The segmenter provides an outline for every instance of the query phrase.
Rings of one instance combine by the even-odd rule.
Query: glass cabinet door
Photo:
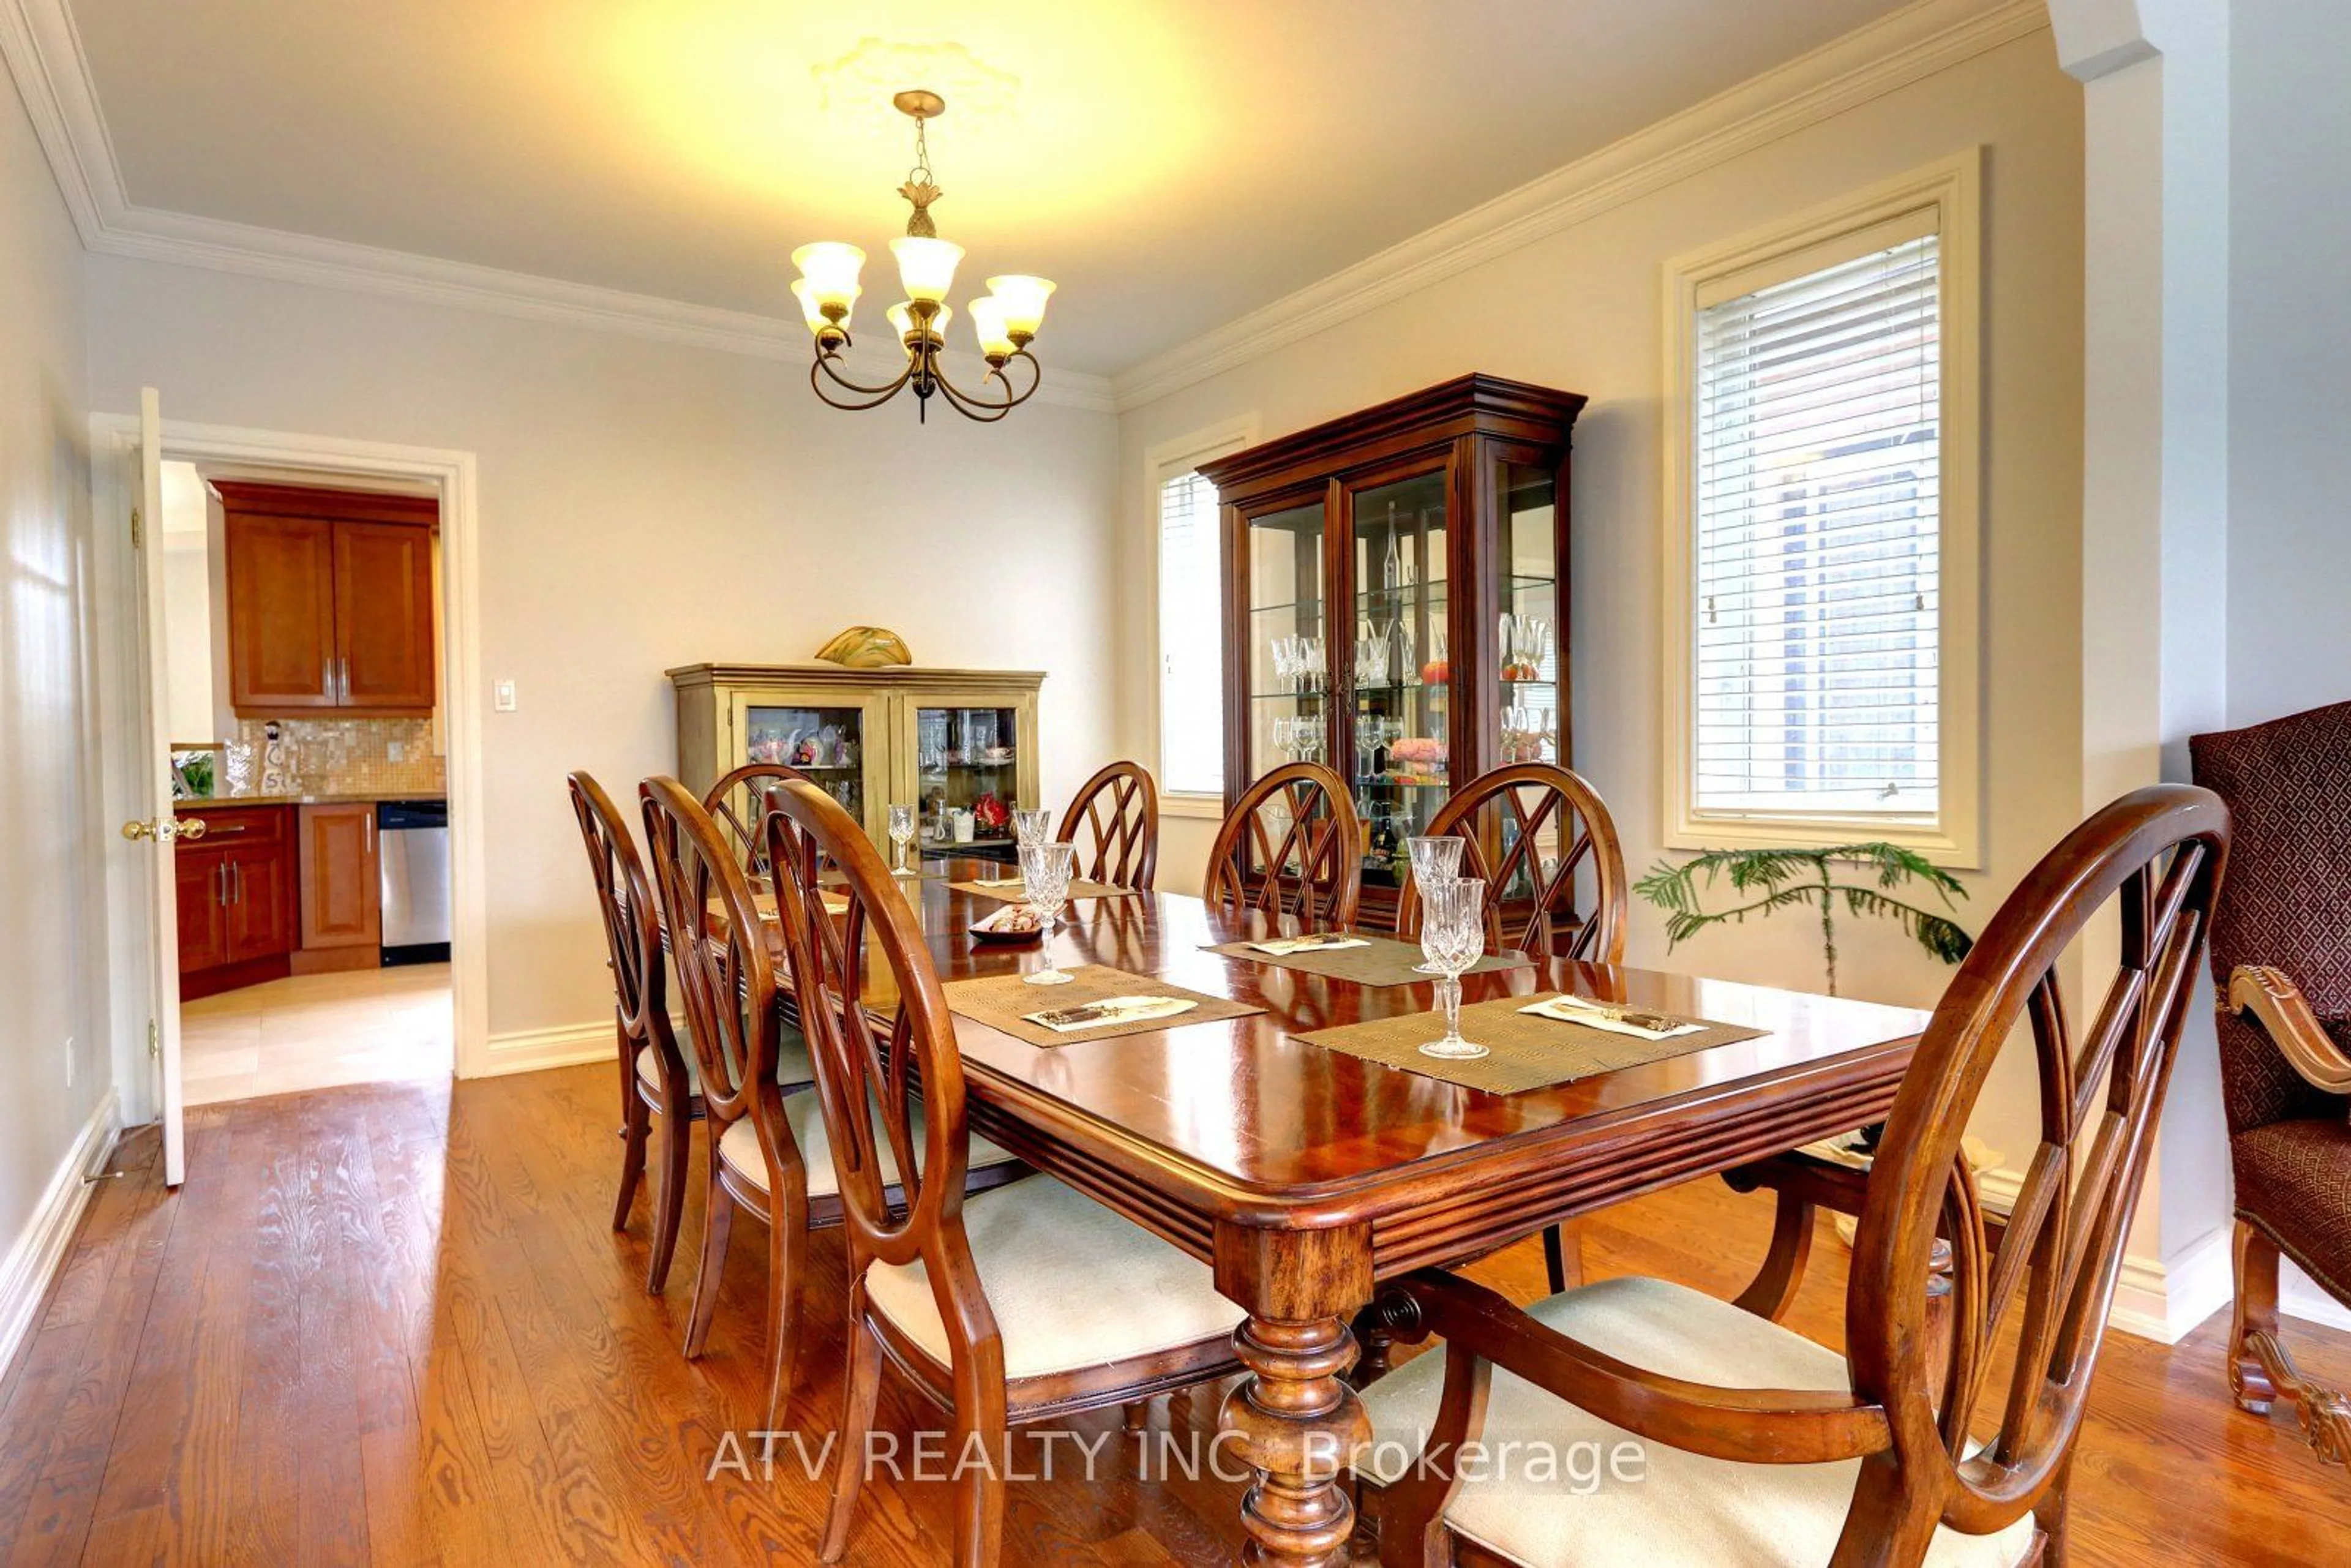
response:
[[[1247,518],[1249,670],[1248,740],[1249,781],[1290,760],[1326,761],[1330,658],[1325,616],[1324,507],[1319,502]]]
[[[1002,846],[1013,839],[1009,812],[1022,804],[1019,711],[1009,706],[932,706],[917,703],[914,709],[914,756],[920,836],[925,845]]]
[[[1499,760],[1503,763],[1561,762],[1563,757],[1560,675],[1558,552],[1555,529],[1556,470],[1547,465],[1502,464],[1501,555],[1507,570],[1499,597],[1502,612],[1498,645]]]
[[[862,824],[869,823],[866,783],[869,748],[874,738],[868,733],[866,707],[862,705],[829,706],[754,698],[741,700],[736,733],[743,738],[739,763],[778,763],[794,767],[812,779]],[[739,819],[747,823],[758,821],[758,802],[745,800],[735,803]]]
[[[1440,469],[1357,490],[1351,497],[1355,604],[1349,653],[1353,660],[1352,756],[1336,760],[1351,779],[1365,834],[1363,875],[1366,887],[1395,889],[1407,863],[1405,839],[1422,831],[1447,797],[1450,780],[1447,473]]]

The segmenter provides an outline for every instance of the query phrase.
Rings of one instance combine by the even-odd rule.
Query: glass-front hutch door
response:
[[[1447,797],[1452,779],[1448,470],[1442,467],[1366,484],[1347,492],[1354,604],[1350,643],[1352,705],[1345,727],[1349,755],[1333,760],[1350,781],[1365,835],[1362,877],[1366,890],[1393,892],[1400,886],[1407,862],[1405,840],[1422,831]]]
[[[882,702],[835,691],[737,690],[732,700],[732,733],[738,742],[735,763],[781,763],[796,768],[818,783],[878,841],[881,828],[878,797],[883,789],[883,764],[886,746],[878,730],[883,721]],[[757,822],[760,804],[747,800],[734,802],[740,821]]]
[[[1242,547],[1246,582],[1245,656],[1249,677],[1239,779],[1247,783],[1290,761],[1329,762],[1332,617],[1328,612],[1325,503],[1319,494],[1310,501],[1245,517]]]
[[[973,854],[1008,861],[1012,856],[1012,810],[1038,803],[1037,714],[1033,695],[1018,692],[969,689],[924,691],[917,688],[901,696],[899,765],[891,800],[915,806],[919,842],[925,852]]]

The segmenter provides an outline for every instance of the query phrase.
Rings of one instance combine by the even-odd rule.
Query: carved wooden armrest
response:
[[[1419,1326],[1444,1338],[1447,1376],[1436,1432],[1462,1431],[1475,1438],[1474,1422],[1449,1406],[1481,1395],[1485,1379],[1469,1364],[1480,1361],[1502,1367],[1619,1427],[1689,1452],[1729,1460],[1765,1463],[1812,1463],[1861,1457],[1886,1449],[1892,1440],[1884,1408],[1846,1393],[1819,1390],[1727,1388],[1683,1380],[1634,1366],[1550,1328],[1502,1296],[1459,1276],[1431,1270],[1395,1281],[1401,1310],[1417,1315]]]
[[[2315,1088],[2336,1094],[2351,1094],[2351,1061],[2332,1040],[2300,990],[2282,969],[2259,966],[2239,966],[2231,975],[2227,1003],[2232,1013],[2250,1014],[2278,1046],[2296,1072]]]

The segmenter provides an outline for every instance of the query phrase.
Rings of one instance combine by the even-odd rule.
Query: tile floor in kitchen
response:
[[[183,1073],[185,1104],[195,1105],[353,1083],[448,1077],[454,1060],[454,1019],[449,964],[427,964],[289,977],[183,1004]]]

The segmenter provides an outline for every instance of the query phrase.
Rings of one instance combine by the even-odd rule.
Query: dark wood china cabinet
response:
[[[1289,759],[1323,761],[1349,779],[1363,822],[1364,923],[1391,923],[1410,835],[1422,831],[1456,786],[1508,761],[1567,761],[1571,726],[1567,632],[1569,436],[1584,396],[1473,373],[1203,465],[1222,508],[1226,695],[1225,783],[1228,809],[1252,780]]]

